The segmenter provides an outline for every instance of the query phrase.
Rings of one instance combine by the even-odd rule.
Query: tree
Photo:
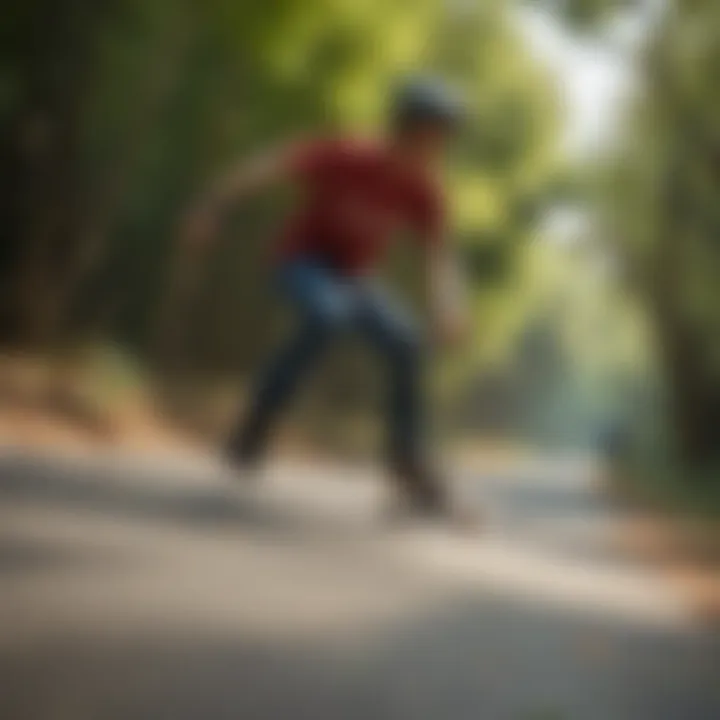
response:
[[[29,335],[46,348],[82,340],[89,335],[120,342],[148,360],[159,329],[183,330],[157,364],[163,373],[180,358],[182,373],[233,374],[255,365],[278,330],[271,317],[263,267],[271,239],[288,198],[282,192],[238,210],[205,276],[194,277],[193,294],[174,293],[175,225],[184,206],[211,175],[238,157],[292,136],[325,130],[378,128],[384,118],[387,93],[405,75],[423,71],[445,75],[465,90],[472,113],[449,178],[451,205],[467,266],[476,281],[475,301],[485,341],[512,336],[517,326],[514,293],[509,281],[520,268],[535,219],[550,197],[555,176],[555,100],[549,80],[529,55],[504,2],[449,3],[444,0],[315,0],[269,0],[239,3],[234,0],[112,0],[108,2],[30,0],[10,13],[0,58],[0,108],[4,185],[13,190],[0,197],[4,237],[0,269],[13,283],[5,304],[5,340]],[[407,261],[400,261],[400,275],[414,277]],[[474,354],[461,372],[474,372]]]
[[[720,191],[718,90],[715,80],[719,66],[720,14],[716,2],[681,0],[672,5],[646,56],[644,86],[622,153],[611,178],[607,217],[610,236],[617,235],[619,248],[629,268],[632,286],[644,301],[655,331],[660,363],[668,389],[672,421],[681,457],[689,465],[704,467],[717,460],[720,448],[720,308],[717,279],[720,266],[718,195]]]

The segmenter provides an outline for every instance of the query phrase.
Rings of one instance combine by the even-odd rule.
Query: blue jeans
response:
[[[231,455],[244,460],[256,460],[263,453],[276,423],[302,378],[339,334],[354,332],[361,334],[380,355],[387,372],[388,388],[388,422],[389,428],[388,451],[392,462],[402,462],[416,458],[420,449],[422,384],[421,371],[423,353],[420,335],[413,322],[387,297],[379,286],[365,278],[346,278],[313,259],[301,259],[284,264],[277,273],[281,292],[298,312],[300,321],[296,331],[274,357],[260,377],[251,400],[248,413],[238,424],[230,439],[229,450]]]

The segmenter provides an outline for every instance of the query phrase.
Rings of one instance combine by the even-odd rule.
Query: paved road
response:
[[[130,458],[111,454],[89,460],[31,457],[7,451],[0,454],[0,716],[4,720],[257,720],[283,718],[330,720],[712,720],[720,719],[719,642],[696,624],[666,584],[616,551],[617,517],[601,504],[585,469],[576,464],[535,461],[496,473],[458,472],[458,483],[468,502],[482,502],[487,508],[489,528],[481,539],[463,538],[437,528],[388,528],[377,520],[382,491],[373,470],[278,465],[259,489],[235,488],[221,470],[204,458]]]

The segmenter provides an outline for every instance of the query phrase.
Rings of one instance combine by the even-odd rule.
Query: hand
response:
[[[181,242],[185,249],[192,252],[202,251],[209,246],[217,230],[217,219],[214,214],[204,209],[195,209],[189,213],[183,221],[180,228],[180,234]]]
[[[434,337],[439,344],[444,347],[453,348],[462,344],[468,338],[470,325],[466,316],[459,313],[445,314],[437,318],[434,324]]]

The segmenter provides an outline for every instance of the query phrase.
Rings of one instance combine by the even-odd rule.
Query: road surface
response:
[[[485,506],[488,525],[482,538],[460,537],[435,527],[387,527],[379,520],[382,486],[374,470],[288,464],[272,468],[260,487],[241,487],[210,459],[195,457],[127,457],[115,452],[82,460],[3,451],[0,458],[0,716],[5,720],[250,720],[293,718],[316,720],[708,720],[720,719],[719,640],[699,625],[668,584],[616,550],[618,515],[606,507],[593,488],[590,471],[578,463],[532,460],[491,474],[459,469],[457,483],[467,502]]]

